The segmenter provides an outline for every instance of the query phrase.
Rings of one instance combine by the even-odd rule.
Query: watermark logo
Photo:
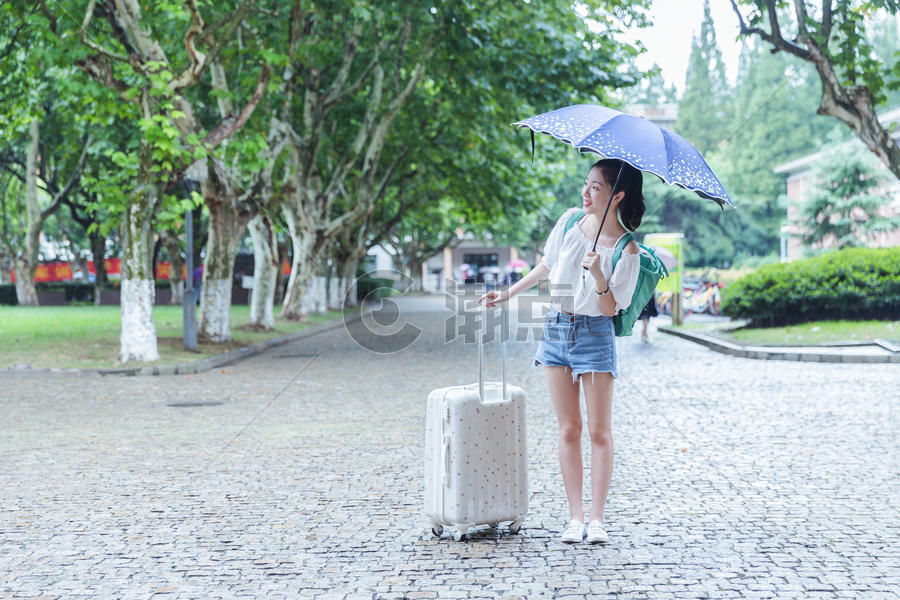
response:
[[[497,308],[486,308],[477,301],[488,291],[484,284],[463,284],[447,279],[443,296],[444,306],[450,313],[443,321],[444,344],[460,341],[465,344],[477,344],[481,335],[485,344],[498,340],[519,342],[538,341],[542,339],[548,305],[569,306],[575,303],[569,286],[551,286],[549,295],[531,291],[516,295],[514,310],[502,311]],[[355,311],[344,311],[345,328],[352,339],[363,348],[379,354],[392,354],[406,349],[419,339],[424,329],[413,324],[396,298],[407,294],[415,288],[415,280],[398,271],[370,271],[356,280],[349,290],[345,306],[351,306],[350,294],[356,294],[358,289],[363,307],[359,319]],[[497,307],[508,308],[508,302]]]
[[[485,309],[483,304],[478,304],[478,300],[488,291],[483,284],[461,285],[453,281],[448,281],[444,298],[445,308],[453,313],[444,320],[444,343],[451,343],[461,338],[464,344],[478,343],[477,335],[483,335],[485,344],[498,339],[502,342],[511,341],[518,342],[537,341],[541,340],[548,306],[552,303],[561,306],[574,305],[574,300],[570,286],[550,286],[550,294],[529,291],[516,295],[514,310],[509,310],[509,327],[503,328],[504,314],[497,308]],[[497,306],[509,309],[509,301]]]
[[[364,294],[360,300],[364,307],[358,320],[353,318],[356,314],[345,310],[343,314],[345,329],[354,341],[367,350],[381,354],[392,354],[403,350],[412,345],[422,333],[423,329],[409,322],[394,297],[406,294],[414,288],[415,280],[395,270],[368,271],[349,287],[344,305],[351,305],[350,295],[360,293]]]

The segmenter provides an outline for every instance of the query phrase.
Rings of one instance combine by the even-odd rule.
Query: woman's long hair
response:
[[[617,159],[605,159],[597,161],[591,168],[599,167],[608,185],[612,188],[615,183],[621,166],[622,172],[614,193],[622,191],[626,194],[619,204],[619,213],[622,223],[628,230],[633,231],[639,227],[646,209],[644,198],[642,194],[642,172],[634,167]]]

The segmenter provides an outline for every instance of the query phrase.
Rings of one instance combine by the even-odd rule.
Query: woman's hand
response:
[[[477,302],[480,306],[481,302],[486,302],[486,306],[492,308],[496,307],[497,304],[505,302],[509,300],[509,296],[506,291],[502,292],[497,291],[490,291],[483,295]]]
[[[586,267],[594,278],[598,283],[603,282],[605,285],[605,280],[602,274],[601,267],[601,263],[599,255],[593,251],[589,251],[581,262],[581,266]]]

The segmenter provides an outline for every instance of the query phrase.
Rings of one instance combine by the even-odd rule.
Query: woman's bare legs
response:
[[[614,379],[611,373],[606,372],[586,373],[581,376],[585,394],[589,431],[591,443],[591,479],[592,501],[589,520],[603,520],[605,504],[613,471],[614,455],[613,440],[611,430],[611,415]]]
[[[571,518],[584,522],[583,500],[582,496],[583,464],[581,445],[582,421],[580,407],[580,390],[578,382],[572,382],[572,374],[568,368],[559,366],[549,366],[545,368],[551,399],[556,412],[559,430],[559,454],[564,486],[568,497]]]

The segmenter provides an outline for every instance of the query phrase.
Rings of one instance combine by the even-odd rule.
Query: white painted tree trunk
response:
[[[305,288],[309,283],[313,275],[318,256],[314,251],[314,241],[312,237],[299,229],[293,212],[286,208],[284,212],[289,227],[293,248],[293,255],[291,271],[281,312],[279,317],[294,320],[301,319],[305,315],[304,306],[304,300]]]
[[[153,314],[155,287],[151,264],[151,216],[156,208],[161,189],[144,179],[145,183],[138,183],[125,209],[121,231],[122,253],[122,280],[120,300],[121,326],[119,359],[123,364],[133,360],[145,362],[159,360],[156,332]]]
[[[212,161],[209,173],[209,178],[204,187],[204,199],[209,212],[208,233],[198,329],[198,338],[217,343],[231,341],[230,324],[231,291],[233,284],[233,272],[238,243],[250,218],[236,208],[235,189],[227,182],[227,175],[220,171],[220,165]]]
[[[132,360],[146,362],[159,360],[157,337],[153,315],[153,307],[155,296],[155,282],[151,279],[123,279],[121,283],[121,307],[120,361],[124,363]]]
[[[17,258],[14,260],[15,280],[15,288],[17,301],[20,306],[38,306],[38,302],[33,274],[35,269],[23,258]]]
[[[180,279],[175,280],[171,279],[172,275],[170,275],[170,284],[171,294],[170,305],[180,305],[183,303],[184,293],[184,281]]]
[[[204,339],[214,342],[226,342],[232,339],[230,331],[230,314],[232,283],[231,278],[223,279],[213,279],[206,276],[207,271],[204,271],[204,278],[202,286],[201,301],[199,322],[201,325],[198,329]]]
[[[261,215],[257,215],[248,223],[248,229],[253,243],[254,253],[254,266],[253,287],[250,310],[249,325],[270,329],[274,328],[274,314],[273,305],[279,265],[277,243],[271,223]]]

